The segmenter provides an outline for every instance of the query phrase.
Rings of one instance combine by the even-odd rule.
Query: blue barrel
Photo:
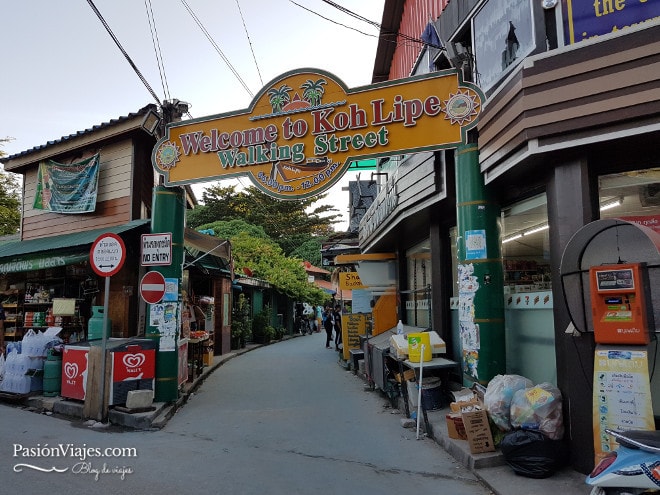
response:
[[[43,395],[49,397],[58,396],[61,391],[61,384],[62,362],[61,356],[55,356],[52,350],[49,350],[47,357],[44,363],[43,374]]]

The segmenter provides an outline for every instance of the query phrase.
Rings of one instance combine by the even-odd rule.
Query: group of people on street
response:
[[[322,320],[323,326],[326,332],[326,348],[331,349],[331,343],[333,339],[333,331],[334,333],[334,338],[335,350],[339,350],[339,346],[342,342],[341,308],[341,305],[336,304],[334,308],[331,306],[326,306],[323,312]]]

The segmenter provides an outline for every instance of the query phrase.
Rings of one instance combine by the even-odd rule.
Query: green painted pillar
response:
[[[185,195],[182,187],[169,188],[162,186],[156,186],[154,190],[152,209],[151,233],[172,233],[172,264],[167,266],[155,266],[150,269],[160,272],[167,281],[176,280],[178,291],[177,300],[164,303],[166,309],[158,327],[150,325],[150,317],[152,305],[148,304],[147,309],[146,336],[158,341],[158,350],[156,360],[156,380],[154,401],[159,402],[170,402],[178,400],[178,356],[179,322],[181,310],[181,289],[184,253]]]
[[[458,146],[456,162],[456,183],[458,232],[457,239],[459,299],[459,319],[463,374],[465,381],[486,384],[497,374],[506,374],[505,348],[503,273],[501,253],[499,217],[501,208],[489,196],[480,170],[477,144],[470,143]]]

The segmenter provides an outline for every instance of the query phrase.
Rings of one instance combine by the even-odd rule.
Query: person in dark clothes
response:
[[[338,303],[334,309],[333,314],[334,318],[335,344],[335,349],[339,351],[339,346],[342,342],[342,335],[341,312],[341,307]]]
[[[331,348],[330,344],[332,340],[332,334],[334,326],[334,319],[333,312],[330,307],[326,307],[324,314],[325,317],[323,321],[325,332],[326,330],[326,348],[330,349]]]

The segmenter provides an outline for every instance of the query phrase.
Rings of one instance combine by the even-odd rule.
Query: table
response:
[[[433,357],[430,361],[420,362],[413,362],[409,360],[398,360],[401,376],[403,376],[403,368],[404,366],[414,371],[418,386],[422,385],[419,381],[419,372],[423,365],[424,372],[442,370],[449,371],[455,368],[460,375],[460,363],[443,357]],[[410,417],[409,403],[406,383],[403,381],[401,386],[406,410],[406,416]],[[423,400],[422,399],[420,406],[422,410],[425,426],[427,433],[431,434],[430,426]],[[442,380],[442,388],[446,387],[447,380]]]

